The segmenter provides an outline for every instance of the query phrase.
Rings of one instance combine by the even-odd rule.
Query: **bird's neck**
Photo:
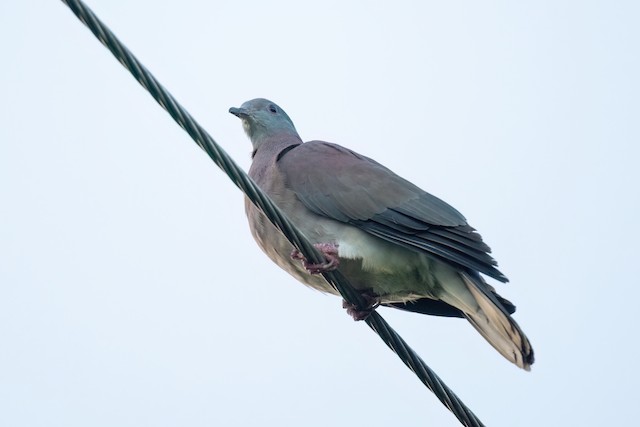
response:
[[[269,157],[275,156],[289,146],[301,144],[302,141],[298,134],[279,134],[281,135],[269,136],[264,136],[258,139],[252,139],[252,144],[254,149],[252,153],[252,159],[254,159],[257,155]]]
[[[273,184],[273,175],[270,171],[278,170],[275,166],[278,160],[280,153],[286,152],[288,147],[294,147],[302,143],[301,138],[297,137],[275,138],[264,141],[264,143],[259,145],[252,154],[252,163],[249,172],[250,177],[264,190]]]

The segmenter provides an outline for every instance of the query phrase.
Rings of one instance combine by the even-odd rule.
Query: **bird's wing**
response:
[[[285,179],[285,184],[294,191],[302,203],[313,212],[357,227],[375,236],[417,251],[422,251],[454,265],[482,273],[504,282],[509,281],[496,267],[497,263],[489,254],[491,249],[483,242],[481,237],[457,210],[438,198],[424,191],[373,160],[338,145],[319,141],[313,141],[283,150],[278,157],[277,164]]]

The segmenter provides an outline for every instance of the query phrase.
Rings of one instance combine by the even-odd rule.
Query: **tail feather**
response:
[[[454,295],[450,293],[439,296],[446,302],[455,306],[462,311],[463,315],[486,340],[500,353],[507,359],[521,368],[528,371],[534,362],[534,352],[528,339],[514,319],[510,316],[509,311],[498,299],[488,284],[478,275],[461,271],[460,275],[468,291],[461,295]]]
[[[515,321],[498,301],[492,293],[485,290],[487,286],[480,277],[473,278],[463,273],[462,276],[469,290],[475,299],[479,307],[478,311],[469,313],[465,312],[465,317],[492,346],[506,358],[525,370],[530,371],[530,367],[534,360],[534,352],[528,339]]]

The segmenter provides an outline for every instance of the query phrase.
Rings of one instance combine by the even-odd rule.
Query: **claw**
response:
[[[311,274],[319,274],[328,271],[334,270],[339,266],[338,248],[338,244],[326,243],[317,243],[313,245],[324,255],[325,263],[309,263],[305,257],[295,248],[291,253],[291,258],[294,259],[301,260],[305,269]]]
[[[361,294],[366,301],[367,305],[365,309],[360,309],[356,306],[347,302],[348,301],[343,300],[342,306],[347,312],[355,321],[359,321],[364,320],[381,304],[378,298],[366,292]]]

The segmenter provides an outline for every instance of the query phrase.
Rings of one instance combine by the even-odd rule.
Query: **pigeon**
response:
[[[336,269],[372,304],[365,311],[345,306],[356,321],[363,319],[379,305],[430,315],[466,318],[472,325],[499,353],[519,367],[528,371],[534,361],[534,352],[528,339],[511,316],[515,311],[515,305],[500,296],[485,280],[483,275],[504,283],[509,281],[499,270],[480,234],[468,224],[464,216],[450,205],[401,177],[374,160],[337,144],[317,140],[303,142],[290,118],[282,108],[268,99],[258,98],[243,103],[240,108],[230,108],[229,112],[241,119],[243,127],[252,144],[252,163],[248,174],[322,254],[325,261],[319,265],[308,262],[258,208],[245,198],[245,209],[252,235],[259,246],[271,260],[301,282],[321,292],[338,295],[337,290],[318,273]]]

